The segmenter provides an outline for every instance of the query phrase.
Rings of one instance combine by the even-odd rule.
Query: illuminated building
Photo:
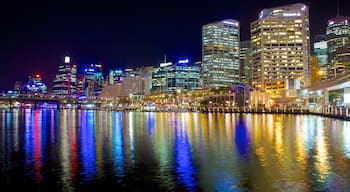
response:
[[[309,18],[308,7],[303,4],[298,3],[289,5],[266,9],[265,9],[260,12],[259,19],[251,23],[251,35],[252,57],[252,66],[251,73],[253,84],[279,80],[294,79],[299,79],[303,87],[306,87],[310,86],[310,68],[309,59],[310,51],[309,28]]]
[[[310,63],[311,61],[311,86],[313,86],[318,84],[322,81],[320,81],[323,73],[322,72],[320,69],[318,57],[315,56],[311,56]]]
[[[135,69],[116,70],[110,71],[109,75],[109,79],[108,83],[104,86],[102,90],[101,97],[107,98],[126,97],[132,96],[134,98],[140,96],[149,94],[150,88],[152,69],[152,67],[140,67]]]
[[[240,82],[251,85],[250,69],[251,67],[251,46],[250,41],[241,41],[240,44],[240,58],[239,56],[240,62],[240,66],[239,70],[240,78]]]
[[[230,87],[236,82],[240,82],[239,71],[239,44],[240,40],[239,29],[239,22],[231,19],[225,20],[207,24],[202,27],[202,75],[203,87],[208,88],[226,87]]]
[[[184,59],[177,62],[178,63],[167,62],[161,63],[159,68],[154,68],[152,75],[152,92],[158,92],[162,93],[167,92],[184,91],[195,90],[201,86],[200,77],[200,66],[194,64],[190,64],[189,59]]]
[[[77,67],[76,65],[72,65],[70,61],[70,57],[66,56],[65,55],[64,63],[60,65],[59,66],[58,73],[55,78],[53,82],[53,93],[57,95],[75,95],[77,87],[76,88],[77,82]]]
[[[343,73],[343,66],[339,65],[338,66],[337,56],[336,58],[337,53],[336,53],[338,49],[350,43],[350,30],[349,17],[343,16],[339,16],[335,18],[333,18],[328,20],[328,24],[326,30],[327,37],[328,57],[328,79],[332,79],[336,77],[338,73],[339,74]]]
[[[110,70],[108,77],[108,83],[109,85],[113,85],[119,83],[121,83],[125,77],[125,74],[122,69],[118,69],[116,70]]]
[[[321,76],[321,77],[320,81],[323,82],[327,80],[327,65],[328,67],[327,44],[326,35],[318,35],[315,37],[314,48],[314,54],[318,59],[319,68],[320,68],[318,72]]]
[[[41,94],[46,94],[47,92],[47,88],[46,84],[42,82],[41,76],[37,74],[33,77],[29,76],[29,78],[28,83],[24,84],[22,89],[21,92],[27,94],[36,94],[34,95]]]
[[[102,89],[103,82],[102,65],[98,64],[91,64],[90,67],[84,69],[84,75],[85,85],[84,83],[85,96],[89,97],[93,97],[97,96],[101,93]]]

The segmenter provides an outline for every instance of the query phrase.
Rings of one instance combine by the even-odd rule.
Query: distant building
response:
[[[169,92],[175,92],[180,90],[183,91],[188,91],[197,89],[201,87],[200,74],[200,66],[190,63],[189,59],[183,59],[175,63],[169,62],[161,63],[159,67],[154,68],[152,75],[152,91],[160,93]]]
[[[265,9],[261,11],[258,20],[251,23],[252,62],[251,77],[252,75],[253,84],[259,83],[260,84],[277,81],[284,81],[288,79],[299,79],[303,87],[307,87],[310,86],[310,63],[309,59],[310,55],[309,14],[307,5],[298,3],[289,5]]]
[[[252,53],[251,49],[251,45],[250,41],[241,41],[240,44],[240,65],[239,70],[240,78],[240,82],[250,85],[251,83],[251,73],[250,71],[252,59],[251,61],[251,53]]]
[[[94,97],[99,96],[102,90],[103,81],[102,66],[103,65],[97,64],[91,64],[90,67],[85,68],[84,71],[84,80],[85,80],[84,84],[84,88],[85,96],[88,97]]]
[[[327,45],[326,35],[318,35],[315,37],[314,46],[314,55],[318,58],[319,72],[318,72],[321,76],[321,77],[320,81],[323,82],[327,80],[327,76],[328,72],[327,71],[328,61],[327,50],[328,52]]]
[[[65,56],[64,63],[60,65],[59,66],[58,73],[53,81],[53,93],[57,95],[76,95],[77,85],[77,66],[71,64],[70,57],[66,56]]]
[[[328,79],[332,79],[336,77],[338,74],[343,73],[343,70],[339,70],[341,66],[338,65],[337,57],[337,53],[336,53],[338,49],[350,43],[350,23],[349,17],[345,16],[337,16],[339,17],[329,19],[328,24],[326,30],[327,37],[328,63]]]
[[[48,93],[47,92],[47,86],[46,84],[42,82],[41,76],[37,74],[37,75],[33,76],[35,77],[29,76],[29,79],[27,83],[23,85],[23,87],[21,93],[30,94],[39,95]]]
[[[231,87],[235,82],[240,82],[239,65],[239,44],[240,40],[239,23],[240,22],[230,19],[225,20],[207,24],[202,27],[202,70],[203,78],[202,76],[203,86],[206,88]]]

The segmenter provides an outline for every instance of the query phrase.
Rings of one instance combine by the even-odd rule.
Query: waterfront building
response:
[[[41,76],[38,74],[34,76],[29,76],[28,82],[22,86],[21,93],[27,94],[38,95],[46,94],[47,92],[47,86],[42,80]]]
[[[59,65],[58,73],[53,81],[53,93],[57,95],[75,95],[77,87],[76,88],[77,82],[77,66],[73,64],[71,64],[71,60],[69,56],[65,56],[63,64]]]
[[[265,9],[260,12],[258,20],[251,23],[251,35],[252,57],[252,63],[251,74],[253,84],[262,83],[292,79],[296,79],[300,80],[302,87],[306,87],[310,86],[310,63],[309,59],[310,53],[309,24],[309,17],[308,6],[298,3],[289,5]]]
[[[173,92],[182,91],[186,91],[195,90],[201,87],[200,72],[200,66],[193,64],[187,59],[183,59],[175,63],[167,62],[161,63],[159,67],[154,68],[152,75],[152,92],[155,93]]]
[[[251,59],[251,55],[252,51],[251,50],[251,46],[250,41],[241,41],[240,44],[240,58],[239,56],[240,62],[239,72],[240,76],[240,82],[250,85],[251,85],[251,78],[250,74],[251,74],[250,70],[251,68],[251,64],[252,60]]]
[[[99,96],[102,90],[103,81],[102,66],[101,64],[91,64],[90,67],[85,68],[84,71],[84,80],[85,80],[84,84],[85,96],[88,97],[94,97]]]
[[[327,39],[326,35],[316,35],[315,38],[313,47],[314,49],[314,54],[317,58],[318,59],[319,71],[318,73],[322,76],[321,77],[320,81],[323,82],[327,80],[327,76],[328,72],[327,68],[328,64],[328,57],[327,50],[328,52],[327,45]]]
[[[349,17],[345,16],[337,16],[336,18],[332,18],[328,20],[328,24],[326,30],[327,37],[328,63],[328,79],[332,79],[337,77],[337,75],[345,73],[344,68],[345,70],[344,66],[340,65],[337,59],[337,50],[342,47],[350,43],[350,23]],[[345,49],[341,50],[345,52]]]
[[[313,86],[319,84],[321,81],[321,79],[323,75],[323,73],[319,64],[320,64],[319,60],[317,56],[311,56],[310,60],[311,64],[311,86]]]
[[[109,85],[113,85],[119,83],[121,83],[125,77],[125,74],[123,70],[121,69],[118,69],[114,70],[110,70],[108,77],[108,83]]]
[[[204,88],[230,87],[236,82],[240,82],[239,63],[239,44],[240,40],[239,23],[238,21],[230,19],[224,20],[207,24],[202,27],[202,79]]]

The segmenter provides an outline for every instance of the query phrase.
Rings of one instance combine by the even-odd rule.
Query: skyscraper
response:
[[[65,56],[63,64],[59,65],[59,68],[58,73],[55,78],[53,82],[53,90],[54,94],[59,95],[75,95],[77,87],[76,88],[77,82],[77,66],[71,64],[70,58],[69,56]]]
[[[90,97],[92,97],[99,96],[102,90],[103,81],[102,66],[103,65],[97,64],[91,64],[90,67],[85,68],[84,71],[84,77],[85,83],[84,87],[85,91],[85,96]]]
[[[341,65],[337,59],[336,54],[337,56],[337,50],[342,47],[350,43],[350,23],[349,17],[343,16],[337,16],[336,18],[332,18],[328,20],[328,24],[326,30],[327,39],[328,55],[328,79],[332,79],[336,77],[338,73],[339,74],[345,73],[344,72],[345,67]]]
[[[315,35],[314,46],[314,54],[318,59],[319,71],[318,72],[321,77],[321,82],[323,82],[327,80],[327,68],[328,64],[327,53],[327,44],[326,35],[317,35],[316,37]]]
[[[310,55],[309,24],[309,16],[308,7],[303,4],[298,3],[289,5],[265,9],[261,11],[258,20],[251,23],[252,63],[252,79],[254,85],[264,84],[274,82],[286,82],[288,79],[300,81],[302,86],[307,87],[310,85],[310,63],[309,59]]]
[[[250,41],[241,41],[240,44],[240,71],[239,69],[240,75],[240,81],[243,83],[251,85],[251,77],[250,73],[251,63],[251,45]]]
[[[231,87],[235,82],[239,82],[239,44],[240,40],[239,29],[239,22],[231,19],[225,20],[207,24],[202,27],[202,70],[203,86],[206,88],[227,87]]]

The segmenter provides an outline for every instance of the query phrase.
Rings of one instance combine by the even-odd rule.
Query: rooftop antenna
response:
[[[340,15],[340,9],[339,4],[339,0],[337,0],[337,17],[341,16]]]
[[[164,54],[164,63],[166,63],[166,54]]]

